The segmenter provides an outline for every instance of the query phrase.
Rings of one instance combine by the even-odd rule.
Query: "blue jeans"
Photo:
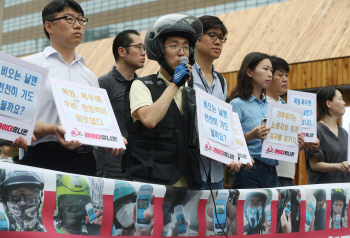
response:
[[[220,189],[224,189],[223,178],[221,181],[213,183],[211,183],[211,178],[209,175],[207,178],[207,181],[202,181],[202,186],[201,190],[210,190],[209,184],[211,185],[211,189],[215,189],[216,190]]]
[[[231,188],[234,189],[260,188],[270,188],[277,187],[277,177],[276,166],[270,166],[260,161],[255,159],[255,162],[251,169],[247,170],[242,169],[237,173],[235,173],[233,179]]]

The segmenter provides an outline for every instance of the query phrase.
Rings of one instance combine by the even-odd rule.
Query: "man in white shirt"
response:
[[[73,0],[53,0],[42,10],[42,18],[44,26],[44,31],[46,35],[50,40],[50,45],[43,51],[25,58],[25,60],[38,65],[49,69],[49,76],[45,86],[42,100],[40,106],[37,120],[34,131],[36,139],[25,153],[23,158],[20,163],[26,165],[67,172],[95,176],[96,174],[96,164],[92,146],[83,145],[77,140],[65,141],[64,136],[66,132],[60,123],[50,86],[50,77],[55,77],[64,81],[68,81],[96,87],[99,87],[98,81],[93,72],[86,68],[84,59],[75,52],[75,48],[79,45],[82,40],[84,32],[84,28],[88,21],[84,16],[84,12],[80,5]],[[119,154],[123,149],[108,149],[109,153],[115,156]]]

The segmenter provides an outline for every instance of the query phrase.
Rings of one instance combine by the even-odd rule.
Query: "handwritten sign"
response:
[[[234,112],[232,112],[235,138],[236,143],[236,147],[238,158],[241,162],[243,164],[249,163],[251,161],[249,152],[244,135],[239,118],[238,114]]]
[[[232,111],[231,106],[223,101],[205,92],[197,87],[195,87],[196,93],[197,112],[200,147],[200,153],[205,156],[214,160],[227,164],[231,163],[233,160],[238,161],[235,145],[235,137],[233,128]]]
[[[1,138],[13,141],[20,136],[24,137],[29,145],[31,144],[31,138],[33,133],[38,111],[39,105],[48,74],[48,70],[20,59],[14,57],[1,52],[0,53],[0,132],[0,138]]]
[[[67,132],[65,138],[67,141],[72,140],[78,140],[84,144],[100,146],[104,147],[117,148],[125,147],[116,119],[106,92],[104,89],[73,83],[50,77],[51,85],[52,90],[61,123]]]
[[[314,93],[309,93],[291,90],[288,90],[288,94],[287,99],[288,105],[304,109],[302,123],[301,134],[303,134],[305,138],[305,142],[316,142],[317,136],[317,123],[316,94]]]
[[[289,105],[282,104],[274,102],[270,103],[268,118],[267,119],[267,126],[272,128],[263,143],[262,152],[261,156],[267,158],[292,162],[296,163],[298,158],[298,153],[299,149],[298,144],[298,134],[301,128],[302,122],[302,117],[304,110],[300,108],[293,107]]]

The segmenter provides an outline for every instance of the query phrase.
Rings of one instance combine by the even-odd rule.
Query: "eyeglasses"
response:
[[[77,18],[73,16],[64,16],[62,17],[53,19],[48,22],[50,22],[61,19],[64,19],[65,18],[68,24],[75,24],[78,19],[79,24],[84,26],[87,25],[88,21],[88,19],[86,18]]]
[[[227,37],[222,37],[214,33],[202,33],[205,34],[209,35],[209,38],[214,41],[218,39],[219,37],[219,41],[222,43],[225,43],[227,39]]]
[[[141,53],[146,52],[146,46],[141,44],[137,44],[137,45],[121,46],[126,48],[127,47],[136,46],[134,47],[139,48],[139,50]]]
[[[191,47],[187,46],[181,47],[177,45],[170,45],[172,46],[162,47],[165,48],[170,48],[173,53],[176,54],[180,53],[181,49],[182,49],[185,55],[188,55],[192,53],[193,51],[193,49]]]

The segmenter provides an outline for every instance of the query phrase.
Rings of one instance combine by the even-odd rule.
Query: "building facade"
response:
[[[158,18],[162,15],[170,13],[185,13],[198,17],[204,15],[217,15],[286,1],[288,0],[195,0],[188,1],[186,0],[176,0],[178,1],[167,0],[76,0],[82,7],[89,21],[84,34],[83,42],[88,42],[115,36],[119,32],[128,29],[134,29],[138,31],[146,30]],[[51,1],[49,0],[0,0],[0,39],[1,51],[15,56],[19,56],[31,54],[41,51],[50,44],[44,33],[41,14],[43,7]]]

